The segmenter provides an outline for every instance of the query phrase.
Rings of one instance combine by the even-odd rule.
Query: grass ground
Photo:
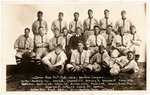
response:
[[[146,90],[146,72],[145,67],[146,69],[146,63],[144,62],[142,62],[138,64],[140,69],[140,72],[137,74],[120,73],[119,76],[115,77],[107,77],[109,76],[105,77],[103,75],[103,79],[110,79],[114,80],[112,79],[127,81],[132,81],[132,84],[128,85],[109,85],[108,87],[108,84],[104,85],[104,88],[96,89],[93,90],[111,90],[109,89],[114,90]],[[14,70],[16,70],[16,66],[9,66],[11,65],[7,66],[7,80],[6,78],[7,84],[7,91],[27,91],[31,89],[32,87],[34,88],[35,86],[23,86],[19,84],[21,84],[21,80],[26,80],[30,79],[29,80],[34,76],[36,75],[34,73],[30,73],[26,74],[28,73],[19,74],[15,73],[18,72]],[[40,88],[45,88],[45,86],[40,86]],[[119,82],[117,81],[116,81],[117,83]]]

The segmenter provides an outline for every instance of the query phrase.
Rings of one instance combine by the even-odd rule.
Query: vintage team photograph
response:
[[[2,28],[3,32],[2,33],[2,52],[5,56],[2,56],[2,62],[6,69],[6,92],[19,91],[104,91],[102,90],[108,91],[112,90],[119,91],[123,91],[127,90],[131,91],[135,90],[142,91],[146,91],[147,71],[146,43],[147,23],[147,3],[141,2],[116,2],[114,3],[67,3],[63,4],[59,3],[41,4],[3,4],[2,9],[2,21],[4,24]]]

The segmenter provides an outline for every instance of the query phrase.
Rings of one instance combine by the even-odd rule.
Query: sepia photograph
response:
[[[148,14],[148,2],[135,2],[117,1],[115,2],[86,2],[52,3],[22,3],[2,2],[2,27],[1,38],[3,42],[1,42],[2,46],[2,54],[1,58],[2,60],[1,67],[3,68],[2,73],[3,80],[1,81],[5,84],[2,90],[8,92],[29,91],[33,92],[40,91],[100,91],[146,91],[147,89],[147,40],[148,24],[147,26]]]

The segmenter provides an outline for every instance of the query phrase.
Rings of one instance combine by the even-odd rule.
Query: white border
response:
[[[19,94],[48,94],[57,95],[59,94],[64,95],[73,94],[71,95],[80,94],[97,95],[101,94],[110,95],[110,94],[117,95],[139,95],[143,94],[144,95],[148,95],[150,94],[149,91],[149,81],[150,83],[149,76],[149,63],[150,59],[149,50],[150,45],[149,42],[150,44],[149,37],[150,39],[149,35],[150,35],[149,29],[150,31],[149,25],[150,27],[149,20],[150,20],[149,17],[149,10],[150,6],[149,5],[149,1],[147,0],[131,0],[134,1],[138,1],[140,3],[147,3],[147,34],[147,65],[147,90],[145,91],[138,90],[134,91],[124,91],[126,90],[122,91],[58,91],[52,92],[48,91],[40,92],[42,91],[36,92],[23,91],[11,92],[5,92],[6,90],[6,66],[2,65],[2,63],[1,62],[0,68],[1,72],[0,73],[1,78],[0,79],[1,79],[0,84],[1,88],[0,91],[2,90],[1,94],[9,94],[13,95],[14,93],[14,95]],[[82,3],[86,4],[93,3],[91,4],[97,3],[95,4],[100,3],[100,4],[105,3],[109,3],[107,2],[114,3],[120,3],[122,2],[127,3],[125,2],[129,3],[127,1],[132,1],[130,0],[126,0],[126,1],[122,0],[115,0],[118,2],[111,2],[114,0],[104,0],[106,1],[102,0],[71,0],[73,1],[65,0],[56,0],[58,1],[54,0],[2,0],[0,3],[2,4],[0,5],[11,4],[67,4],[71,3],[82,4]],[[0,37],[2,36],[1,34],[3,32],[1,26],[0,24],[0,27],[1,31],[0,33]],[[2,13],[1,11],[1,7],[0,9],[0,13]],[[0,42],[0,48],[1,46],[1,40]],[[1,52],[0,50],[0,55],[2,56]],[[2,16],[2,14],[0,15]],[[2,17],[1,18],[2,21]],[[1,57],[0,59],[1,61]]]

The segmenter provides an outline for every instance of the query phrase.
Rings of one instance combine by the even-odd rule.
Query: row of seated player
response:
[[[27,39],[23,39],[24,38],[27,36],[28,39],[29,33],[30,30],[27,27],[25,30],[25,35],[21,36],[22,38],[22,41],[21,39],[16,41],[15,46],[16,51],[17,49],[16,60],[18,64],[21,62],[22,54],[28,54],[26,55],[31,56],[31,62],[34,62],[34,57],[35,55],[37,60],[36,62],[39,64],[41,63],[41,58],[45,59],[44,58],[46,57],[43,56],[46,48],[44,47],[47,47],[44,43],[40,46],[43,46],[39,48],[35,51],[37,52],[35,53],[32,52],[33,47],[32,49],[28,48],[31,44],[32,46],[32,40],[30,43],[30,39],[28,43]],[[116,58],[124,56],[126,56],[126,55],[129,50],[128,48],[126,52],[122,52],[122,51],[118,49],[113,46],[111,47],[112,51],[108,51],[106,46],[108,45],[104,45],[104,43],[105,39],[102,39],[103,36],[101,35],[99,39],[100,43],[99,45],[91,46],[87,47],[88,49],[86,50],[87,54],[85,52],[84,56],[85,54],[87,59],[88,58],[89,61],[98,53],[99,49],[98,47],[101,46],[103,46],[106,50],[108,52],[108,56],[111,58]],[[78,44],[82,42],[83,48],[85,44],[83,40],[75,40],[77,44],[75,47],[77,48],[71,50],[71,53],[70,53],[63,48],[63,44],[56,44],[55,49],[51,50],[52,51],[50,53],[48,52],[46,55],[47,57],[47,54],[50,55],[51,55],[51,53],[52,52],[56,51],[57,46],[60,45],[59,48],[61,47],[61,50],[63,50],[65,55],[67,55],[66,60],[68,59],[69,60],[71,59],[72,61],[73,52],[73,51],[77,51],[77,50],[79,46]],[[100,30],[101,29],[97,26],[94,27],[94,33],[95,31],[94,36],[95,34],[99,35]],[[77,34],[81,34],[81,29],[79,28],[76,29]],[[120,27],[119,29],[120,34],[123,33],[123,34],[125,33],[120,31],[123,31],[123,27]],[[90,69],[89,68],[94,68],[93,67],[91,67],[95,65],[93,65],[89,66],[89,67],[86,72],[88,72],[92,70]],[[54,29],[58,31],[54,31],[56,32],[55,37],[56,35],[57,34],[61,35],[63,35],[59,33],[58,29]],[[43,28],[40,27],[39,30],[41,33],[41,34],[43,33],[42,30]],[[91,48],[96,48],[96,53],[94,49],[94,52],[94,53],[90,51],[93,51]],[[95,68],[98,68],[95,70],[98,70],[99,66],[100,65],[96,65]],[[22,44],[22,48],[23,47],[27,47],[25,48],[24,49],[19,47],[20,46],[21,46]],[[120,35],[115,34],[117,35],[113,37],[115,38],[113,39],[117,38],[115,37]],[[54,59],[57,59],[57,55],[55,58],[53,55]],[[108,30],[109,30],[111,28],[109,25]],[[50,43],[53,42],[54,41],[50,40]],[[70,63],[71,61],[67,61],[67,63]],[[36,55],[40,54],[42,55],[38,56]],[[122,45],[121,48],[122,50],[123,45],[121,44]],[[62,71],[60,71],[62,74],[63,68]],[[39,39],[36,39],[39,40],[40,39],[41,41],[40,37]],[[86,45],[88,45],[87,43],[86,41]],[[77,56],[79,55],[74,54]],[[79,62],[79,59],[75,59],[78,60]],[[96,40],[94,39],[93,39],[94,41]],[[71,43],[74,44],[74,42]],[[103,56],[102,59],[104,59]],[[133,29],[135,28],[134,26]],[[123,46],[126,47],[128,46]],[[136,51],[131,51],[134,52]],[[67,56],[70,55],[72,56]],[[70,64],[69,67],[71,66]],[[108,32],[107,34],[109,34]],[[74,36],[76,36],[75,34]],[[36,40],[34,41],[36,42]],[[40,44],[39,42],[38,44]],[[118,44],[117,42],[116,44]],[[24,44],[23,46],[22,43],[23,44]],[[50,45],[52,44],[50,44],[48,44]],[[39,57],[39,59],[37,58]],[[64,57],[63,59],[65,59]],[[70,54],[67,54],[68,53]],[[82,56],[81,57],[82,59]],[[109,59],[108,60],[109,62]],[[137,59],[136,60],[137,62]],[[68,68],[68,65],[67,66]],[[60,69],[60,66],[59,67]],[[74,69],[73,70],[74,72]],[[95,69],[92,69],[93,70]],[[75,71],[76,73],[76,70]],[[82,71],[83,73],[83,70]]]

